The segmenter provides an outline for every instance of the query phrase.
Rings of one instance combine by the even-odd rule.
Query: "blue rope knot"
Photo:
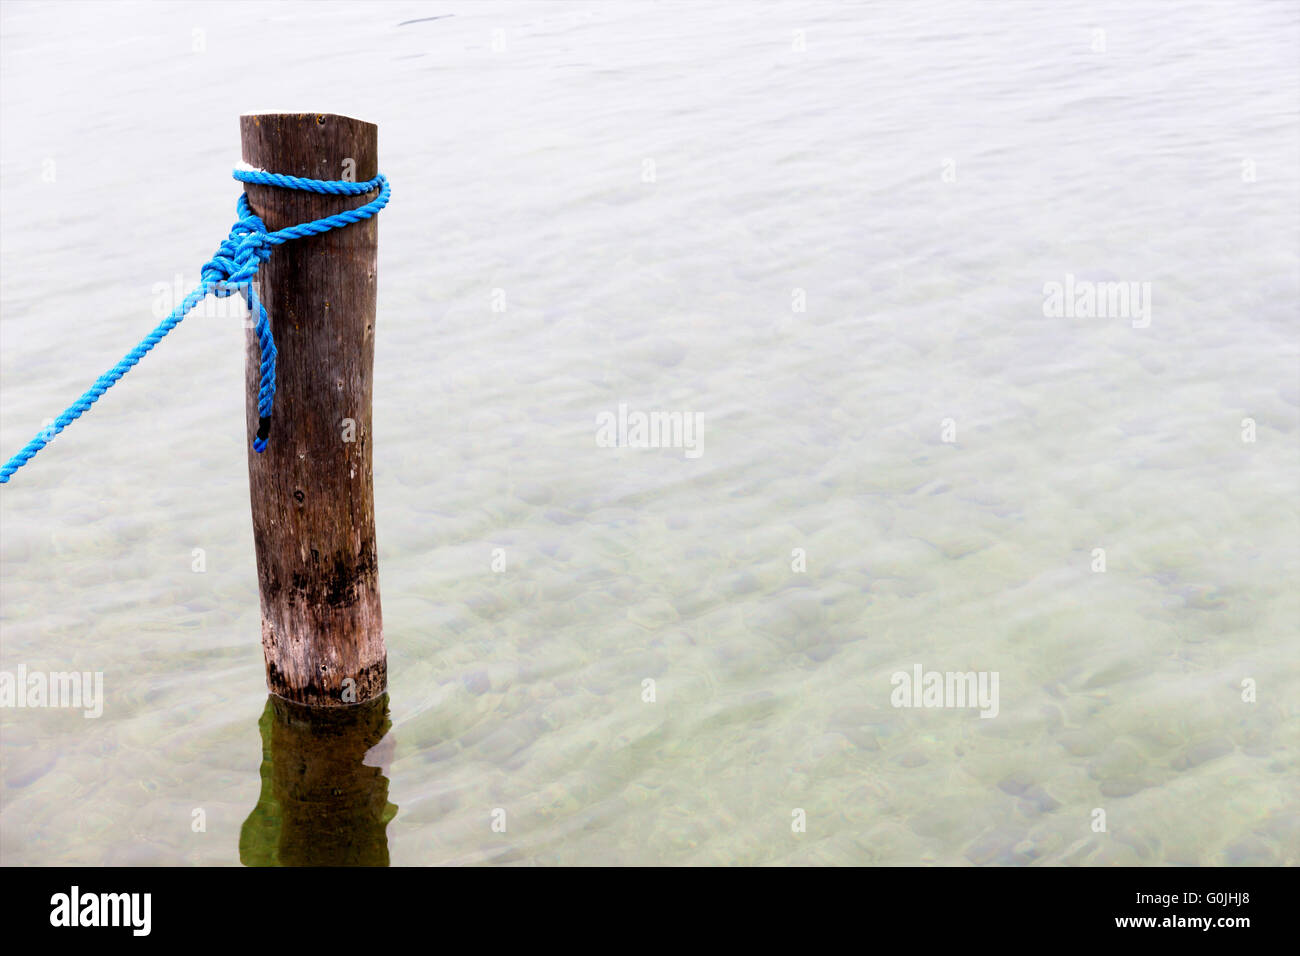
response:
[[[258,339],[261,356],[258,403],[259,423],[252,447],[260,455],[267,446],[275,387],[275,362],[277,353],[266,309],[258,298],[252,281],[263,262],[268,261],[274,248],[263,221],[251,212],[245,195],[240,195],[237,205],[238,219],[214,255],[200,270],[204,291],[217,297],[227,297],[237,293],[244,295],[251,316],[255,316],[254,332]]]
[[[378,190],[378,195],[360,207],[270,233],[261,219],[252,212],[245,194],[241,194],[236,204],[237,220],[210,260],[201,268],[201,282],[162,322],[64,412],[0,468],[0,483],[8,483],[10,476],[87,410],[207,296],[225,297],[240,293],[248,306],[260,350],[258,405],[259,425],[251,446],[260,454],[267,447],[275,390],[276,348],[267,311],[256,292],[253,282],[261,265],[270,258],[275,248],[290,240],[315,235],[370,218],[388,205],[392,186],[382,174],[366,182],[314,180],[247,169],[235,169],[233,178],[245,183],[344,196],[358,196]]]
[[[241,283],[251,281],[261,264],[270,258],[273,247],[264,223],[249,210],[245,196],[241,195],[237,207],[240,217],[231,228],[228,238],[221,243],[213,257],[202,267],[201,276],[205,282],[221,285],[224,291],[213,290],[219,296],[231,295]],[[235,283],[231,288],[225,288],[223,283]]]

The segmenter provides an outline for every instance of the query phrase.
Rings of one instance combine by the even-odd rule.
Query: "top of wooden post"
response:
[[[378,125],[366,121],[333,113],[293,112],[256,112],[241,114],[240,121],[243,160],[251,166],[279,174],[331,181],[351,178],[357,181],[367,181],[378,175],[377,160]],[[269,196],[255,188],[247,190],[251,198],[256,195]],[[296,206],[295,200],[306,196],[287,197],[290,205]],[[349,161],[352,168],[344,168]]]

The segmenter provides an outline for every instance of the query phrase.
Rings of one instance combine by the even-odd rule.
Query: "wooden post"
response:
[[[263,643],[268,689],[277,696],[309,706],[335,706],[367,702],[385,693],[386,665],[379,591],[373,496],[371,409],[376,296],[377,216],[326,233],[281,244],[259,271],[256,287],[268,311],[278,351],[276,392],[267,450],[257,455],[250,446],[258,425],[257,401],[260,355],[256,339],[250,332],[246,364],[250,492],[261,601]],[[377,175],[377,126],[334,114],[260,113],[240,117],[243,161],[265,171],[322,180],[369,180]],[[245,188],[252,211],[273,231],[358,206],[370,197],[342,197],[249,184]]]

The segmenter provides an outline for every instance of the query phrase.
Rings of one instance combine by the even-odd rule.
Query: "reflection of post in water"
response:
[[[367,703],[337,708],[307,708],[271,694],[259,723],[262,738],[261,789],[258,803],[243,825],[240,836],[240,859],[247,866],[388,866],[389,856],[385,828],[398,809],[388,802],[388,781],[380,767],[363,763],[364,756],[383,739],[390,726],[387,694]]]

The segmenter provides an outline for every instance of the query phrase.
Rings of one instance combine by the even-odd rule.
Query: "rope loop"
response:
[[[238,167],[233,173],[235,179],[243,183],[342,196],[359,196],[379,190],[375,198],[356,208],[270,233],[261,218],[253,214],[245,193],[240,195],[236,204],[237,219],[215,253],[200,269],[201,282],[176,309],[65,411],[0,468],[0,483],[7,483],[12,475],[69,425],[87,411],[113,385],[133,367],[201,301],[209,295],[220,297],[242,294],[254,319],[254,334],[259,344],[260,354],[258,402],[259,425],[251,446],[258,454],[266,450],[274,401],[277,351],[267,311],[256,292],[253,282],[262,264],[269,260],[275,248],[290,240],[316,235],[373,217],[388,204],[392,188],[383,174],[365,182],[315,180]]]

